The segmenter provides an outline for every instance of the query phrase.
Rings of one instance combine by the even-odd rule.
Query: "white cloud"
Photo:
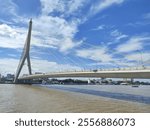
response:
[[[24,28],[20,28],[13,26],[15,27],[12,27],[6,24],[0,24],[0,47],[11,48],[16,48],[14,49],[19,48],[23,48],[25,40],[25,36],[27,35],[25,35],[27,30]]]
[[[88,0],[70,0],[70,3],[69,1],[68,6],[69,10],[65,12],[68,14],[73,14],[79,12],[82,7],[90,1]],[[78,14],[79,16],[79,13]]]
[[[111,6],[116,4],[120,4],[124,2],[126,0],[100,0],[99,2],[91,6],[90,11],[90,15],[96,14],[97,13]]]
[[[46,60],[36,59],[31,59],[32,72],[34,73],[35,72],[49,72],[64,71],[69,70],[67,71],[72,70],[80,70],[80,67],[75,66],[67,64],[59,64],[55,62],[51,62]],[[19,60],[18,59],[8,58],[2,58],[4,59],[0,59],[0,72],[3,74],[10,73],[15,74],[17,67],[19,63]],[[22,74],[28,74],[27,67],[26,63],[23,67],[23,69],[21,73]]]
[[[57,17],[47,16],[43,16],[33,19],[33,25],[31,41],[31,46],[37,46],[42,47],[56,48],[58,49],[62,52],[66,52],[71,49],[77,46],[82,43],[82,39],[81,41],[76,41],[74,40],[74,36],[78,30],[77,28],[78,24],[79,23],[75,21],[73,22],[67,22],[65,19]],[[17,49],[18,48],[23,48],[27,34],[28,29],[26,28],[18,27],[14,26],[10,26],[6,24],[0,24],[0,47],[11,48]]]
[[[73,21],[69,22],[64,19],[59,17],[46,16],[42,16],[40,17],[39,17],[33,21],[33,29],[35,32],[35,34],[33,33],[34,38],[33,36],[32,42],[34,45],[34,42],[36,46],[43,46],[47,47],[58,48],[61,52],[65,52],[79,45],[82,41],[75,41],[74,38],[75,35],[78,30],[77,25],[78,27],[78,21]]]
[[[91,29],[94,31],[103,30],[105,27],[105,25],[99,25],[98,27]]]
[[[138,53],[134,53],[126,55],[125,58],[130,61],[138,61],[136,62],[142,63],[143,62],[144,63],[148,63],[149,62],[150,64],[149,60],[150,62],[150,53],[146,52],[141,52],[139,51]]]
[[[5,24],[1,24],[0,27],[0,35],[2,36],[15,37],[16,33],[16,31],[14,29],[9,26]]]
[[[47,15],[54,12],[58,12],[61,13],[61,16],[74,15],[74,13],[76,13],[90,0],[62,0],[64,1],[60,0],[39,0],[41,1],[42,9],[42,13],[43,15]]]
[[[17,13],[16,9],[17,11],[17,5],[11,0],[0,0],[0,6],[1,12],[0,10],[0,15],[4,15],[5,13],[5,16],[16,16],[16,11]]]
[[[103,47],[104,48],[93,48],[87,49],[77,50],[76,53],[77,56],[82,57],[88,59],[95,60],[93,61],[106,62],[110,62],[112,60],[112,56],[111,55],[107,53],[107,49]]]
[[[65,1],[57,0],[54,1],[50,0],[40,0],[41,2],[42,7],[41,12],[43,13],[39,16],[33,18],[33,28],[31,41],[31,45],[36,46],[53,48],[57,49],[62,52],[65,53],[71,49],[81,44],[83,40],[77,41],[73,38],[78,31],[78,26],[81,22],[78,18],[72,17],[73,18],[68,21],[64,18],[60,16],[59,17],[55,16],[49,15],[49,13],[57,12],[61,12],[63,14],[68,13],[72,14],[77,11],[84,5],[83,3],[88,1],[86,0],[63,0]],[[5,26],[4,24],[0,25],[0,47],[13,48],[23,48],[27,33],[27,28],[18,27],[10,25],[9,25],[5,23]],[[19,16],[17,16],[12,18],[15,23],[22,23],[22,22],[27,24],[27,19],[23,17]],[[16,7],[15,3],[14,3],[10,0],[5,0],[9,3],[8,7],[11,6],[14,10],[15,12]]]
[[[55,48],[64,53],[68,52],[70,50],[75,47],[79,45],[83,42],[83,40],[77,41],[74,38],[74,37],[78,31],[78,26],[83,21],[79,19],[74,17],[68,21],[63,17],[59,16],[59,17],[48,15],[51,13],[55,12],[59,12],[63,14],[64,15],[73,15],[73,14],[78,12],[84,5],[90,1],[88,0],[67,0],[61,1],[63,0],[54,0],[56,1],[48,0],[40,0],[42,7],[41,12],[42,12],[40,16],[33,18],[33,29],[31,41],[31,45],[43,47]],[[18,27],[6,25],[0,25],[1,26],[0,35],[0,47],[13,48],[23,48],[27,33],[27,28]],[[10,8],[11,9],[15,10],[12,12],[15,12],[16,6],[11,0],[6,0],[7,2],[9,1]],[[26,21],[27,19],[20,16],[18,16],[12,19],[17,23],[16,18],[18,18],[19,23],[21,19],[21,21]],[[113,0],[112,4],[113,3],[121,3],[121,1],[119,2]],[[103,4],[106,2],[106,6],[109,2],[105,0]],[[100,25],[98,29],[103,29],[102,25],[100,28]]]
[[[110,35],[115,38],[115,42],[121,41],[119,40],[129,37],[127,35],[122,33],[116,29],[117,30],[113,30]]]
[[[48,15],[49,13],[51,13],[58,8],[59,10],[63,10],[64,7],[63,6],[59,1],[59,0],[40,0],[42,6],[42,13],[43,15]],[[59,8],[58,7],[59,7]]]
[[[143,49],[144,45],[144,43],[145,45],[147,41],[150,40],[150,38],[149,37],[145,37],[140,36],[136,37],[133,37],[126,42],[120,45],[116,48],[117,52],[121,52],[125,53],[139,50]]]

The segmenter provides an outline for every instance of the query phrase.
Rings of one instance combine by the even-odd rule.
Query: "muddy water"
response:
[[[40,113],[47,112],[49,113],[54,112],[58,112],[56,113],[63,112],[84,112],[82,113],[91,112],[150,112],[150,104],[147,104],[136,102],[121,100],[99,96],[88,94],[81,93],[62,90],[36,86],[26,85],[20,85],[4,84],[0,84],[0,111],[1,113],[5,112],[18,112],[16,113],[23,112],[29,112],[27,113],[34,112],[42,112]]]

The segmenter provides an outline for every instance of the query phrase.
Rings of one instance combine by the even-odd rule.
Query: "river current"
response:
[[[130,86],[118,85],[62,85],[24,85],[4,84],[0,84],[0,112],[56,112],[150,112],[150,86],[140,86],[136,88]]]

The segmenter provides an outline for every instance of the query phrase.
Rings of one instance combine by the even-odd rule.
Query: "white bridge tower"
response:
[[[18,82],[18,78],[20,74],[21,71],[26,59],[27,59],[27,63],[28,69],[30,76],[32,73],[31,68],[30,55],[29,56],[30,46],[31,35],[32,27],[32,18],[29,23],[29,27],[27,36],[24,48],[22,54],[18,67],[16,73],[14,81],[14,83],[17,83]]]

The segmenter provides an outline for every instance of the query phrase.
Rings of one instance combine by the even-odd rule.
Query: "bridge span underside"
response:
[[[82,77],[87,78],[132,78],[136,79],[134,78],[141,79],[150,79],[150,70],[132,70],[128,71],[99,71],[95,72],[91,71],[83,72],[85,71],[78,72],[80,71],[72,72],[57,72],[53,73],[39,74],[30,75],[23,77],[19,77],[20,80],[37,79],[44,78],[69,78],[67,77],[72,78],[70,77],[79,78],[84,78]]]

